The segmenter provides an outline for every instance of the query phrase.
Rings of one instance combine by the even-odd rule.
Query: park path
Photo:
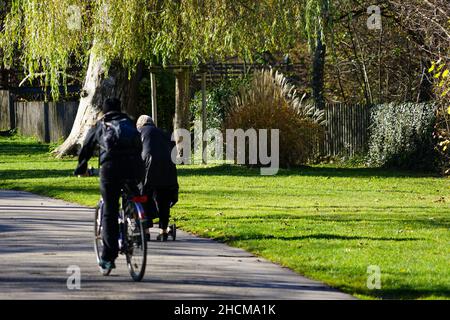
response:
[[[0,190],[0,299],[187,299],[194,300],[273,299],[277,300],[298,299],[352,299],[352,297],[332,289],[318,282],[310,280],[291,271],[241,250],[207,239],[196,237],[184,232],[178,231],[176,242],[170,241],[164,243],[150,241],[147,270],[144,280],[140,283],[133,283],[127,271],[124,257],[120,256],[117,262],[117,267],[109,278],[101,276],[97,268],[92,243],[92,225],[93,209],[24,192]],[[81,290],[71,290],[67,289],[67,268],[72,265],[79,266],[81,273]]]

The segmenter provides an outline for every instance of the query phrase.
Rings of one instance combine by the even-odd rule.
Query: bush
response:
[[[242,88],[237,96],[232,99],[228,106],[226,115],[225,128],[230,129],[239,129],[247,130],[251,128],[258,129],[280,129],[279,152],[280,166],[285,167],[303,164],[315,157],[313,152],[317,143],[323,132],[324,113],[313,106],[304,104],[295,89],[282,74],[271,70],[256,71],[248,88]]]
[[[450,175],[450,106],[445,105],[445,102],[441,102],[439,107],[436,113],[437,122],[435,128],[434,136],[437,141],[437,148],[439,156],[438,165],[442,174],[445,175]]]
[[[369,131],[369,144],[368,161],[370,166],[377,166],[397,168],[410,169],[433,170],[436,165],[436,155],[435,148],[436,144],[433,137],[433,133],[435,121],[435,113],[436,107],[432,104],[415,104],[411,103],[399,104],[376,105],[371,112],[371,125]]]
[[[439,155],[438,165],[441,171],[445,175],[450,175],[450,107],[448,103],[450,99],[450,59],[442,58],[432,63],[432,67],[428,70],[433,76],[435,83],[435,91],[438,104],[439,103],[436,114],[436,121],[435,132],[434,134],[437,141],[437,151]]]

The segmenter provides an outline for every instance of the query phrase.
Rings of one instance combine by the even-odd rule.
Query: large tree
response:
[[[321,106],[325,103],[324,90],[324,83],[325,61],[327,51],[326,48],[326,35],[331,33],[329,32],[331,23],[330,0],[306,0],[306,9],[305,22],[307,34],[309,41],[309,46],[312,52],[311,85],[313,99],[317,105]]]
[[[254,52],[273,51],[288,52],[301,35],[301,2],[293,0],[238,0],[94,0],[90,1],[80,0],[13,0],[8,2],[7,13],[0,35],[0,45],[4,53],[4,64],[10,64],[13,57],[19,55],[29,77],[40,77],[43,85],[52,87],[53,98],[58,99],[60,85],[66,83],[68,67],[75,61],[85,66],[86,74],[77,116],[70,137],[56,150],[59,155],[74,152],[82,141],[88,129],[93,125],[100,115],[100,107],[105,98],[115,96],[129,102],[133,94],[133,76],[140,63],[150,64],[190,64],[195,66],[206,60],[223,58],[227,56],[242,56],[250,60]]]

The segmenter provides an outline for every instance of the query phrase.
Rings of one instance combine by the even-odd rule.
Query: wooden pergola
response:
[[[189,110],[190,94],[189,90],[190,84],[190,73],[193,69],[193,65],[170,65],[165,67],[159,66],[149,66],[151,86],[151,103],[152,117],[156,125],[158,125],[156,79],[155,74],[162,71],[172,71],[175,75],[175,123],[180,122],[184,128],[189,127]],[[212,63],[200,65],[195,71],[195,74],[200,75],[202,98],[201,125],[202,136],[206,130],[206,121],[207,117],[206,106],[206,91],[208,79],[212,83],[225,77],[236,77],[250,72],[253,70],[267,67],[267,65],[242,63]],[[305,66],[300,63],[286,63],[280,62],[271,66],[286,71],[300,72],[305,70]],[[202,140],[202,162],[205,163],[203,156],[207,146],[206,142]],[[176,118],[181,116],[181,119]]]
[[[188,128],[189,126],[189,109],[190,95],[189,91],[190,81],[190,71],[192,70],[192,66],[188,65],[171,65],[166,67],[156,66],[149,66],[151,86],[151,103],[152,117],[156,126],[158,125],[156,80],[155,73],[168,70],[174,73],[176,81],[175,88],[175,123],[181,123],[181,127]],[[207,73],[207,69],[202,66],[198,71],[201,75],[202,106],[201,127],[202,135],[206,132],[206,95]],[[202,140],[202,162],[206,163],[203,154],[207,147],[206,142]]]

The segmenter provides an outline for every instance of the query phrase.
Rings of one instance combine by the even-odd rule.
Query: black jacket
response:
[[[118,154],[112,154],[104,148],[100,147],[99,156],[100,175],[103,180],[118,179],[132,179],[142,181],[144,170],[143,162],[141,158],[142,145],[138,139],[136,144]],[[86,137],[83,145],[79,153],[78,166],[75,171],[75,175],[83,174],[87,171],[88,161],[92,157],[97,146],[101,146],[103,141],[102,139],[103,131],[103,120],[107,122],[113,120],[128,118],[126,114],[118,112],[108,112],[103,118],[98,121],[94,127],[89,130]]]
[[[155,189],[159,188],[172,189],[178,189],[177,172],[176,167],[171,158],[171,154],[172,150],[175,145],[171,140],[170,136],[160,129],[153,125],[147,124],[141,128],[142,147],[143,145],[142,155],[145,165],[146,171],[144,183],[146,189]]]

